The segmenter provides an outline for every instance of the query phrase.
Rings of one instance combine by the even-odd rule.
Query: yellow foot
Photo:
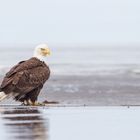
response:
[[[33,102],[30,100],[25,100],[22,104],[22,105],[29,106],[45,106],[45,103],[41,103],[37,102],[38,101]]]
[[[30,100],[25,100],[22,104],[22,105],[29,106],[44,106],[50,104],[58,104],[60,102],[52,101],[48,101],[46,100],[41,103],[36,101],[34,102],[33,102]]]
[[[31,105],[34,106],[45,106],[45,104],[44,103],[36,102],[33,104]]]

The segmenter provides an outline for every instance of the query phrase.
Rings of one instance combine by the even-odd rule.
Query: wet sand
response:
[[[45,86],[41,94],[40,99],[46,98],[49,100],[55,100],[60,102],[60,104],[71,105],[77,105],[98,106],[107,106],[134,105],[140,105],[140,75],[127,73],[123,74],[110,74],[105,75],[96,74],[98,75],[81,76],[83,75],[75,76],[77,75],[71,76],[52,76]]]
[[[39,96],[39,101],[41,102],[45,100],[52,101],[57,101],[59,102],[59,106],[113,106],[136,105],[140,105],[140,75],[138,74],[133,74],[127,73],[129,74],[124,73],[126,74],[115,74],[99,75],[101,74],[87,76],[77,75],[70,76],[64,75],[57,75],[53,76],[53,74],[51,77],[46,83],[43,88]],[[18,103],[11,100],[4,100],[6,101],[0,103],[1,104],[18,104]]]

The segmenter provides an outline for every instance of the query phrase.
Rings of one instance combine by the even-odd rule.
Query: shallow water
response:
[[[95,139],[98,140],[104,139],[112,140],[125,140],[123,139],[131,140],[133,139],[138,140],[140,139],[139,131],[140,133],[140,108],[138,107],[93,107],[49,107],[51,108],[46,107],[34,108],[30,107],[26,108],[27,107],[16,107],[10,106],[4,107],[4,106],[0,108],[0,124],[1,140],[8,140],[9,138],[15,140],[15,139],[20,140],[24,139],[29,140],[68,140],[84,140],[86,139],[91,140]]]
[[[1,123],[1,127],[0,125],[2,132],[1,130],[2,138],[3,140],[14,139],[20,140],[25,139],[31,139],[29,140],[39,139],[44,140],[48,138],[48,126],[47,117],[46,119],[42,118],[43,116],[38,109],[34,109],[18,108],[11,108],[7,107],[9,108],[1,108],[1,117],[0,121]]]

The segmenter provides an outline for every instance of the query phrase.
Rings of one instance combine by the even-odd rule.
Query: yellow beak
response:
[[[50,55],[50,53],[51,53],[49,48],[48,48],[46,49],[45,49],[44,53],[47,55],[45,56]]]

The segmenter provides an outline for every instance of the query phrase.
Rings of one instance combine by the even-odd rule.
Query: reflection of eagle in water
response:
[[[48,125],[49,121],[47,118],[47,116],[45,116],[45,120],[42,113],[38,110],[34,108],[31,109],[27,108],[16,108],[8,109],[7,107],[5,108],[0,108],[1,118],[4,123],[4,127],[6,130],[6,138],[8,139],[9,135],[11,140],[44,140],[48,140],[48,133],[49,129]]]
[[[37,98],[39,94],[39,93],[47,79],[48,79],[50,75],[50,71],[48,66],[44,63],[43,58],[45,56],[49,55],[50,53],[50,51],[47,45],[45,44],[41,44],[36,47],[34,52],[34,56],[28,60],[19,62],[19,63],[12,68],[6,75],[3,80],[0,89],[0,101],[4,99],[9,97],[13,97],[16,101],[19,101],[26,105],[37,105]]]

